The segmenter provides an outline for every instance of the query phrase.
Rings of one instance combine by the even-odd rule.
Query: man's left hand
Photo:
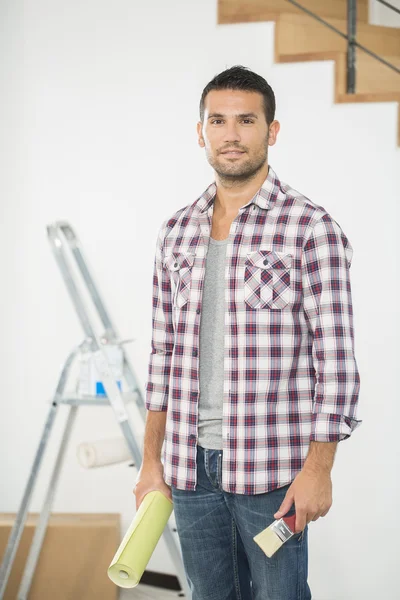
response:
[[[296,477],[289,488],[283,501],[279,509],[273,516],[277,519],[282,518],[290,509],[294,501],[296,512],[296,522],[295,533],[301,532],[309,522],[315,521],[320,517],[324,517],[330,510],[332,503],[332,483],[330,473],[324,470],[319,472],[303,469]]]

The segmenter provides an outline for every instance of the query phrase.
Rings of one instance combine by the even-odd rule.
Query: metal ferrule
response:
[[[282,517],[281,519],[277,520],[270,526],[272,530],[276,533],[283,543],[287,541],[289,539],[294,535],[294,533],[288,526],[283,519]]]

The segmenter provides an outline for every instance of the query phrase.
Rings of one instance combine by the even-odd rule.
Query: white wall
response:
[[[400,418],[397,378],[399,360],[398,275],[397,235],[399,219],[400,153],[396,145],[397,109],[395,104],[332,105],[334,73],[332,62],[273,65],[273,24],[216,26],[216,0],[176,0],[145,2],[92,0],[63,2],[56,0],[4,0],[0,3],[1,193],[1,267],[3,278],[1,322],[1,360],[2,374],[0,450],[1,511],[17,511],[59,371],[71,347],[83,337],[47,243],[44,226],[55,219],[67,219],[74,225],[122,337],[135,337],[129,352],[143,390],[146,379],[151,330],[151,281],[156,234],[163,219],[196,198],[213,176],[196,142],[195,127],[198,102],[203,87],[215,73],[235,63],[242,63],[265,75],[275,90],[282,129],[278,145],[271,150],[270,162],[281,178],[325,207],[341,225],[355,247],[352,275],[356,333],[356,352],[362,379],[360,416],[365,422],[352,438],[340,445],[333,473],[334,503],[329,516],[310,525],[310,579],[315,600],[394,600],[399,597],[397,580],[399,480],[398,422]],[[116,435],[117,428],[109,408],[81,410],[54,507],[55,511],[122,512],[124,529],[133,516],[133,470],[124,466],[88,472],[79,467],[74,454],[79,441]],[[173,571],[161,544],[149,566],[156,570]],[[31,508],[37,511],[44,489],[42,479]],[[42,475],[49,472],[51,461],[47,461]]]
[[[369,0],[369,23],[375,25],[385,26],[392,27],[400,27],[400,15],[394,11],[390,8],[382,4],[376,0]],[[400,0],[387,0],[389,4],[399,9],[400,9]]]

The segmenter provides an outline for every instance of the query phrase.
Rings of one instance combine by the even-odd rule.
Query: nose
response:
[[[232,122],[228,121],[225,128],[224,129],[224,142],[226,143],[239,142],[241,138],[240,137],[239,129],[238,125],[236,121]]]

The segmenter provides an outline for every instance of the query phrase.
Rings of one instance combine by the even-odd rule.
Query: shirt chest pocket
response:
[[[244,298],[247,305],[254,309],[283,309],[290,303],[292,298],[291,277],[292,255],[269,250],[263,250],[261,249],[248,254],[245,261],[244,284]]]
[[[192,274],[192,269],[195,256],[194,254],[185,252],[176,252],[164,257],[164,264],[170,275],[173,305],[180,308],[185,305],[188,301],[190,293]]]

